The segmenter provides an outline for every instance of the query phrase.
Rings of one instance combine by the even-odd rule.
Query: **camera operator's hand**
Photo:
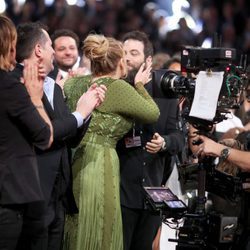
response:
[[[246,171],[250,172],[250,153],[249,151],[245,151],[233,148],[230,147],[230,149],[229,153],[226,158],[229,162],[233,163],[243,170]],[[221,156],[222,150],[229,147],[226,146],[220,143],[216,143],[216,142],[204,136],[199,136],[199,137],[202,141],[202,142],[199,147],[199,155],[203,155],[210,156],[218,157]]]
[[[154,154],[158,152],[162,149],[163,145],[165,142],[164,138],[162,137],[157,133],[156,132],[153,136],[152,140],[149,142],[147,142],[146,147],[147,152]]]
[[[192,124],[189,124],[189,128],[188,139],[189,148],[193,154],[193,157],[197,158],[199,153],[200,153],[199,148],[200,150],[200,144],[195,143],[198,142],[199,138],[199,135],[198,130],[193,127]]]
[[[226,146],[216,142],[205,136],[200,135],[199,138],[202,142],[199,146],[197,153],[198,156],[211,156],[216,157],[220,156],[221,152]]]

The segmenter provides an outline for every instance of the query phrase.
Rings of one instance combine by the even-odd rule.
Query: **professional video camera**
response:
[[[245,72],[246,68],[246,57],[241,59],[240,67],[234,64],[236,57],[236,50],[231,48],[209,48],[209,49],[197,47],[186,47],[182,50],[181,59],[181,75],[174,71],[164,69],[153,71],[153,96],[157,98],[175,98],[179,96],[185,96],[191,107],[194,96],[196,87],[196,76],[202,71],[206,72],[208,76],[213,74],[215,72],[223,72],[223,80],[220,91],[218,100],[216,113],[213,120],[205,123],[216,123],[226,119],[227,109],[232,109],[239,108],[240,104],[239,96],[246,84],[247,77]],[[187,113],[185,117],[189,120],[194,120]]]
[[[239,66],[235,64],[236,58],[236,50],[231,48],[223,48],[217,47],[208,49],[197,47],[186,47],[182,49],[181,60],[181,73],[164,69],[153,71],[153,94],[154,98],[176,98],[181,96],[185,97],[186,103],[182,118],[184,122],[191,124],[197,129],[199,134],[204,134],[209,136],[214,124],[226,119],[230,109],[240,108],[240,96],[247,83],[246,68],[247,58],[242,56],[240,62]],[[234,236],[237,226],[237,217],[230,217],[217,214],[207,213],[205,207],[206,200],[205,191],[212,191],[224,197],[231,199],[236,199],[242,192],[242,183],[240,177],[230,176],[217,171],[215,168],[215,162],[213,157],[206,157],[196,164],[190,164],[191,168],[196,170],[198,195],[194,212],[190,214],[188,212],[181,214],[185,219],[184,225],[179,228],[179,239],[175,240],[178,244],[176,249],[224,249],[221,245],[225,244],[227,249],[228,245],[234,240]],[[211,84],[211,88],[217,88],[218,93],[214,99],[215,105],[214,115],[206,119],[207,112],[202,110],[202,105],[197,107],[197,100],[204,100]],[[165,218],[171,216],[175,218],[180,218],[180,213],[173,214],[164,203],[161,213],[165,214]],[[218,78],[219,75],[220,83],[220,87],[213,85],[213,79]],[[188,163],[179,162],[180,168],[188,169]]]

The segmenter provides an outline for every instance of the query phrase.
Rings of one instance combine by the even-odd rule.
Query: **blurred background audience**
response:
[[[239,53],[249,53],[250,47],[250,6],[247,0],[223,0],[219,1],[211,0],[157,0],[153,1],[143,0],[121,0],[117,1],[113,0],[0,0],[0,13],[5,13],[13,20],[15,24],[19,24],[23,22],[39,20],[48,26],[50,34],[53,34],[55,30],[65,28],[74,31],[79,37],[81,41],[92,31],[120,39],[124,33],[137,29],[146,32],[154,45],[155,52],[162,52],[167,53],[171,56],[180,50],[181,44],[209,47],[211,46],[213,36],[217,33],[222,35],[222,46],[233,47],[237,49]]]

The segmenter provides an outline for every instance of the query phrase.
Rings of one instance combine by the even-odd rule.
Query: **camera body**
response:
[[[184,48],[183,49],[181,55],[181,71],[184,72],[195,73],[195,74],[202,70],[213,69],[217,71],[225,70],[224,69],[224,67],[228,65],[232,64],[233,61],[236,60],[236,50],[232,48],[224,48],[218,47],[212,48],[208,48],[194,47],[188,46]]]
[[[246,86],[247,80],[245,66],[237,66],[234,62],[236,59],[236,50],[231,48],[211,48],[191,47],[190,46],[182,48],[181,59],[181,72],[176,72],[171,70],[163,69],[153,71],[152,79],[153,85],[153,94],[154,98],[177,98],[183,95],[186,99],[190,110],[194,97],[196,85],[196,75],[201,71],[205,71],[208,75],[213,72],[223,72],[223,81],[218,100],[216,114],[213,122],[216,123],[226,119],[227,109],[235,109],[240,107],[240,95],[242,91]],[[189,120],[188,113],[185,118]]]

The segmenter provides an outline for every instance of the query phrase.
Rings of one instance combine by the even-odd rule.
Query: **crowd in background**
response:
[[[180,57],[175,55],[180,51],[182,45],[186,45],[210,47],[216,34],[221,35],[219,46],[236,48],[239,56],[242,53],[249,54],[250,44],[250,7],[246,0],[217,1],[213,0],[155,0],[154,2],[145,0],[121,0],[117,1],[113,0],[75,0],[75,5],[73,0],[5,0],[6,6],[5,14],[17,25],[28,22],[40,21],[49,28],[48,32],[51,37],[53,48],[56,54],[57,50],[57,46],[52,34],[61,29],[67,29],[76,33],[82,42],[91,33],[103,34],[109,37],[116,38],[121,41],[125,34],[131,31],[139,30],[145,32],[148,36],[154,47],[154,56],[152,53],[152,69],[167,68],[171,69],[170,64],[177,64],[176,70],[180,70]],[[155,130],[161,134],[155,133],[150,143],[154,140],[162,139],[156,152],[162,160],[164,150],[171,154],[166,156],[171,160],[166,164],[171,165],[171,172],[173,166],[170,155],[173,153],[171,147],[179,143],[179,147],[182,148],[181,140],[174,142],[171,138],[163,136],[168,135],[170,128],[169,124],[175,126],[176,122],[171,122],[167,116],[166,107],[169,105],[165,103],[157,104],[161,110],[161,104],[165,112],[159,112],[165,116],[166,126],[163,131]],[[249,121],[247,119],[242,125],[233,127],[233,138],[242,131],[249,130],[247,126]],[[125,236],[124,242],[136,246],[136,241],[141,242],[136,238],[139,233],[139,227],[132,233],[135,234],[135,238]],[[138,209],[137,204],[129,205],[121,199],[121,202],[124,216],[129,210]],[[122,165],[133,163],[131,159],[126,163],[127,151],[124,155],[124,160],[121,160],[121,178],[127,179],[133,171],[125,175],[122,169]],[[146,169],[146,166],[152,166],[151,158],[146,154],[148,158],[140,160],[141,165],[137,164],[139,169]],[[198,152],[211,153],[207,149],[211,143],[204,138],[204,145],[199,146]],[[56,190],[51,197],[56,199],[62,194],[57,195],[57,185],[61,185],[61,181],[57,178],[52,190]],[[141,124],[138,128],[133,124],[133,137],[137,132],[142,138],[144,134]],[[151,247],[155,232],[144,232],[144,237],[149,239],[149,246]],[[61,77],[64,77],[60,69],[65,71],[67,79],[69,70],[60,68],[58,57],[54,56]],[[246,99],[243,106],[243,117],[249,110],[249,101]],[[163,173],[159,172],[160,179],[164,174],[162,183],[164,184],[169,177],[169,173],[165,173],[165,168]],[[139,185],[145,181],[146,174],[136,179]],[[131,72],[136,69],[130,59],[126,59],[128,65],[132,68]],[[229,152],[225,159],[233,160],[234,150],[232,150],[229,157]],[[144,50],[142,48],[142,61],[139,63],[147,62]],[[142,217],[144,221],[144,204],[142,203],[140,208],[143,212]],[[70,34],[65,37],[72,38],[71,42],[78,44]],[[120,231],[117,242],[121,244],[122,240]],[[148,152],[153,155],[152,159],[160,166],[152,152]],[[139,40],[139,44],[144,48],[148,47]],[[155,231],[160,227],[160,222],[157,221]],[[132,224],[131,221],[128,223],[123,223],[128,225],[131,231]],[[133,74],[131,78],[131,84],[136,79]],[[119,200],[116,200],[115,206],[119,208]],[[126,57],[129,57],[129,50],[125,50]],[[131,197],[135,196],[137,202],[136,192],[133,191]],[[146,227],[143,223],[143,229],[153,228],[150,226]],[[144,156],[140,151],[135,157],[140,156]],[[131,236],[132,232],[126,232],[123,227],[123,231]],[[113,241],[108,240],[103,240],[105,244]],[[60,91],[60,99],[64,100],[62,93]],[[164,124],[160,118],[159,123],[163,127]],[[76,48],[75,59],[79,56]],[[145,151],[141,144],[139,150]],[[160,183],[154,184],[149,184],[158,187]],[[74,62],[68,69],[73,69]],[[59,179],[64,175],[59,172]],[[119,230],[121,231],[121,223],[115,223],[120,226]],[[176,114],[175,109],[168,108]],[[148,140],[146,132],[144,141]],[[151,218],[146,212],[145,217]],[[130,221],[123,217],[124,222]],[[248,160],[248,154],[243,158]],[[157,174],[149,172],[155,177]],[[135,47],[139,49],[133,44],[130,49]],[[222,151],[220,146],[218,154]],[[43,54],[48,57],[48,53]],[[89,58],[85,56],[81,59]],[[100,73],[100,69],[95,72]],[[164,102],[169,102],[169,100],[164,100]],[[128,169],[126,165],[123,169]],[[55,206],[56,210],[60,206]],[[55,215],[60,215],[57,211]],[[92,227],[92,222],[88,224]],[[84,226],[89,223],[83,223]],[[61,224],[64,225],[63,219]],[[24,46],[22,42],[18,42]],[[151,64],[147,67],[151,68]],[[95,184],[99,184],[98,180]],[[99,230],[101,234],[103,230]],[[114,249],[118,249],[115,245]],[[135,144],[134,147],[139,146]],[[143,247],[140,249],[147,249]]]
[[[40,0],[28,0],[24,1],[10,0],[6,0],[6,14],[17,24],[24,22],[40,20],[48,26],[51,34],[57,29],[64,28],[70,29],[79,35],[81,41],[92,31],[120,39],[124,33],[133,30],[140,30],[147,33],[154,46],[155,52],[167,52],[171,56],[180,50],[180,45],[205,46],[211,46],[211,40],[216,33],[222,35],[221,46],[235,48],[241,53],[249,53],[250,47],[250,9],[248,1],[244,0],[225,0],[221,1],[209,0],[178,0],[164,1],[158,0],[154,1],[142,0],[121,0],[117,1],[111,0],[104,0],[100,1],[90,0],[79,0],[73,5],[69,5],[75,1],[63,0],[48,1]],[[24,2],[21,6],[18,2]]]
[[[37,233],[26,222],[26,210],[19,206],[15,207],[20,215],[24,214],[24,227],[19,243],[7,239],[13,250],[16,243],[27,250],[27,244],[45,246],[48,242],[48,249],[59,249],[62,242],[64,226],[64,212],[77,213],[71,185],[73,180],[74,192],[80,212],[73,221],[67,220],[64,245],[73,249],[92,249],[83,244],[92,245],[94,249],[104,249],[102,245],[98,248],[95,244],[105,244],[106,249],[122,249],[122,243],[125,249],[151,249],[152,244],[158,250],[161,225],[160,217],[145,209],[144,205],[145,195],[142,191],[142,186],[159,186],[166,183],[177,192],[177,187],[180,191],[177,167],[173,163],[171,157],[183,148],[183,132],[193,139],[199,137],[197,131],[176,131],[177,99],[161,99],[153,95],[152,82],[150,78],[152,64],[152,70],[163,68],[180,71],[181,63],[179,53],[183,45],[211,47],[217,33],[218,46],[236,48],[239,56],[243,53],[249,55],[250,41],[250,9],[247,0],[157,0],[153,1],[137,0],[1,0],[0,11],[7,15],[17,27],[17,63],[22,63],[23,59],[39,60],[47,64],[46,77],[41,93],[46,95],[35,107],[46,111],[51,117],[54,134],[53,138],[54,142],[53,146],[45,152],[36,151],[40,181],[46,204],[46,209],[40,217],[42,224],[47,224],[40,235],[32,237],[27,237],[29,233]],[[112,108],[124,110],[125,117],[134,115],[142,121],[149,119],[149,110],[143,102],[134,101],[130,92],[126,93],[125,87],[135,92],[130,86],[121,82],[121,92],[124,100],[117,94],[119,89],[115,89],[113,99],[107,96],[106,101],[111,109],[105,110],[105,103],[100,109],[100,117],[95,112],[90,121],[89,116],[94,106],[99,106],[101,97],[95,96],[90,112],[82,114],[80,118],[69,112],[65,102],[65,97],[69,106],[75,102],[79,103],[71,110],[79,111],[78,105],[84,106],[81,110],[86,111],[86,105],[81,97],[82,89],[81,80],[87,90],[91,80],[89,72],[97,83],[111,85],[108,78],[120,79],[127,75],[126,81],[137,88],[137,73],[143,77],[146,73],[145,87],[156,103],[160,113],[160,117],[155,125],[150,126],[139,123],[127,124],[134,128],[122,138],[124,126],[120,122],[112,124],[115,129],[111,129],[109,122],[116,119]],[[190,156],[196,162],[201,154],[224,157],[246,171],[249,167],[249,152],[241,152],[211,141],[202,136],[202,142]],[[237,138],[241,132],[249,133],[250,123],[250,87],[244,93],[243,104],[236,114],[232,113],[226,124],[222,124],[223,131],[216,126],[215,131],[223,133],[224,138]],[[76,137],[83,142],[74,156],[79,157],[78,152],[82,152],[83,169],[92,169],[90,163],[100,167],[106,166],[107,159],[116,159],[108,162],[108,166],[114,166],[114,170],[104,175],[101,169],[97,169],[97,173],[82,173],[71,179],[71,154],[68,150],[67,136],[72,139]],[[103,66],[108,60],[108,52],[102,53],[104,59],[100,61],[100,50],[92,61],[91,61],[93,44],[99,49],[106,44],[112,44],[110,54],[117,52],[114,48],[118,47],[117,62],[113,58],[108,65],[116,65],[109,71]],[[91,56],[86,56],[86,43],[84,55],[81,59],[82,49],[77,50],[79,40],[77,34],[82,42],[92,36],[99,38],[89,46]],[[89,190],[96,190],[97,195],[105,191],[112,199],[104,195],[101,204]],[[38,31],[36,20],[45,24],[37,38],[27,30]],[[103,228],[90,220],[100,221],[101,216],[93,207],[96,203],[98,211],[104,214]],[[117,147],[120,164],[119,166],[115,150],[116,140],[105,140],[114,136],[121,140]],[[97,158],[106,147],[110,148],[109,158]],[[90,215],[84,199],[89,199],[88,194],[92,200]],[[30,58],[20,58],[25,49],[32,52]],[[15,233],[15,230],[6,230],[5,225],[0,226],[0,232]],[[14,56],[16,39],[13,38],[12,63],[15,64]],[[220,208],[224,203],[232,216],[228,202],[216,202]],[[77,187],[79,178],[85,178],[84,186]],[[103,111],[112,113],[109,120],[102,116]],[[242,236],[242,246],[248,244],[249,239]],[[78,190],[84,190],[84,198],[78,198]],[[105,37],[90,33],[102,34],[112,39],[105,43]],[[183,112],[183,100],[179,99],[179,108]],[[82,150],[90,142],[97,145]],[[83,233],[78,235],[78,241],[73,241],[78,230]],[[71,80],[72,90],[66,80],[75,75]],[[53,56],[55,60],[55,68],[51,73],[52,65]],[[119,196],[119,185],[121,175],[121,200]],[[13,212],[13,207],[7,204],[8,212]],[[77,161],[73,162],[73,169],[78,169]],[[79,219],[84,230],[76,226]],[[3,34],[0,39],[10,44]],[[20,71],[24,66],[17,64],[16,69]],[[20,233],[21,223],[19,223],[16,234]],[[145,94],[144,98],[150,102],[151,98]],[[59,237],[52,234],[56,228]],[[85,76],[81,79],[79,68]],[[41,33],[46,39],[40,41]],[[109,133],[117,130],[119,135]],[[47,176],[53,177],[49,184]],[[28,49],[33,42],[34,49]],[[69,117],[69,124],[63,121]],[[141,241],[141,235],[148,240]],[[154,118],[159,112],[156,108]],[[240,123],[235,122],[236,115]],[[89,154],[94,160],[89,161]],[[61,131],[68,133],[65,137]],[[0,200],[0,211],[3,206]],[[67,129],[60,127],[62,123]],[[100,180],[92,177],[97,175]],[[99,123],[103,120],[109,123]],[[141,35],[138,30],[145,32]],[[119,41],[123,41],[123,48]],[[179,119],[180,130],[182,125]],[[111,200],[112,204],[105,203]],[[96,91],[94,86],[92,94]],[[94,137],[96,130],[98,136]],[[125,71],[125,59],[127,67]],[[89,129],[85,135],[89,123]],[[154,48],[153,52],[150,41]]]

